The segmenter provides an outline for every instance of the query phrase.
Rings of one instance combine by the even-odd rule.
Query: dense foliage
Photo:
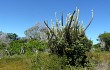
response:
[[[36,53],[36,51],[44,51],[47,45],[46,46],[46,41],[44,40],[32,39],[22,38],[18,37],[18,35],[14,33],[10,33],[4,34],[4,33],[0,36],[2,36],[0,43],[0,55],[3,55],[1,57],[5,56],[6,55],[11,56],[17,54],[15,55],[27,54],[27,55]]]

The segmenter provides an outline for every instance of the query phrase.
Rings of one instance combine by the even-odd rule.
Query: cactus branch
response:
[[[49,27],[47,23],[44,21],[45,24],[50,31],[51,33],[52,31],[51,35],[52,33],[51,39],[53,36],[54,35],[56,39],[57,37],[54,33]]]
[[[61,21],[63,27],[63,11],[62,14]]]
[[[94,15],[93,10],[92,11],[92,17],[90,21],[84,30],[84,33],[90,25],[93,19]]]

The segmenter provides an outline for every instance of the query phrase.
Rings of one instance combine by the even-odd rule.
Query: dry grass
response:
[[[32,62],[30,62],[34,59],[33,58],[35,59],[35,57],[31,56],[26,57],[28,56],[14,56],[12,57],[5,57],[1,59],[0,60],[0,70],[31,70]],[[93,65],[93,69],[90,70],[110,70],[110,52],[89,52],[88,54],[87,52],[88,58]],[[57,64],[55,63],[54,63],[57,58],[55,60],[54,57],[50,57],[47,55],[42,53],[40,57],[37,58],[39,58],[41,62],[40,61],[41,64],[34,67],[41,66],[43,66],[45,68],[53,66],[52,64]],[[80,69],[77,70],[84,70],[80,68]],[[55,67],[59,66],[61,65],[57,65]],[[75,70],[77,69],[72,68],[72,70],[74,69]],[[68,69],[69,68],[65,69],[68,70]],[[86,68],[85,70],[87,70]],[[43,64],[45,65],[42,65]]]
[[[0,70],[30,70],[30,66],[29,68],[30,65],[29,64],[31,63],[31,59],[29,58],[21,57],[23,58],[17,57],[13,57],[15,58],[4,58],[0,59]]]
[[[94,66],[93,65],[94,69],[95,70],[110,70],[110,52],[89,52],[88,54],[87,52],[88,58],[88,60],[89,58],[91,62]]]

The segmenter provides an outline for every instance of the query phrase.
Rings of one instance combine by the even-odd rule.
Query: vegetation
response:
[[[107,32],[104,33],[99,35],[99,38],[101,45],[100,44],[101,48],[102,49],[106,51],[109,51],[110,49],[110,33],[105,33]]]
[[[49,54],[45,53],[40,53],[29,56],[21,55],[17,56],[19,55],[15,55],[10,57],[5,57],[0,59],[0,70],[42,70],[40,69],[45,70],[56,70],[56,69],[58,70],[86,70],[84,69],[89,70],[102,70],[106,69],[104,70],[109,70],[110,66],[110,59],[109,61],[110,57],[110,53],[108,52],[104,52],[105,51],[101,52],[90,52],[87,54],[89,61],[90,59],[91,64],[89,64],[89,67],[81,68],[83,67],[75,67],[67,65],[68,66],[66,66],[62,69],[61,68],[60,66],[62,66],[62,62],[66,59],[63,57],[64,58],[60,58],[56,55],[52,55],[50,56]]]
[[[49,26],[47,21],[44,21],[45,25],[40,23],[38,23],[32,27],[28,29],[24,32],[26,36],[27,37],[19,37],[17,34],[13,33],[5,33],[1,31],[0,34],[0,70],[42,70],[99,70],[97,69],[102,70],[106,69],[106,70],[110,68],[110,52],[109,54],[110,47],[110,43],[109,45],[110,39],[110,33],[104,33],[99,35],[99,43],[93,45],[92,41],[88,39],[85,33],[85,32],[90,25],[93,19],[93,11],[92,14],[92,18],[84,30],[83,23],[82,23],[79,22],[79,9],[76,9],[73,13],[68,15],[66,19],[66,21],[64,24],[63,13],[61,17],[61,23],[60,21],[57,17],[56,20],[56,26],[52,21],[52,27]]]
[[[49,29],[47,33],[48,39],[48,44],[51,51],[51,53],[57,54],[57,55],[61,56],[65,56],[67,57],[67,61],[64,63],[67,65],[77,66],[81,66],[85,67],[87,63],[86,57],[87,59],[86,52],[90,50],[92,46],[92,41],[89,40],[86,36],[84,32],[83,26],[80,24],[78,19],[79,17],[79,9],[75,9],[77,10],[72,13],[74,14],[69,14],[71,15],[67,16],[66,25],[64,26],[63,20],[63,16],[62,14],[62,19],[61,23],[59,22],[57,18],[56,19],[56,27],[52,26],[52,29],[48,26],[46,21],[44,21],[44,22],[48,28]]]

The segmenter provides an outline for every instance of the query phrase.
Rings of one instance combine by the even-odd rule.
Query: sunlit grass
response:
[[[22,57],[24,56],[20,57],[22,56],[18,57],[14,56],[16,57],[5,57],[1,59],[0,60],[0,70],[29,70],[30,69],[29,65],[31,62],[31,58],[27,57]]]
[[[87,53],[88,57],[88,58],[93,65],[94,69],[95,70],[109,70],[110,68],[110,52],[103,51],[99,52],[94,52],[96,51]]]
[[[87,53],[87,55],[89,59],[93,59],[94,61],[94,59],[98,61],[110,61],[110,52],[103,51],[99,52],[94,52],[96,51]]]
[[[39,67],[42,67],[44,69],[50,69],[48,68],[52,69],[51,67],[55,68],[53,69],[57,68],[55,69],[60,69],[61,64],[60,66],[59,64],[61,63],[57,62],[60,60],[56,58],[59,58],[53,55],[54,56],[51,56],[46,53],[41,53],[39,57],[36,58],[37,55],[25,56],[26,55],[21,56],[21,55],[19,56],[17,55],[9,57],[5,57],[1,59],[0,60],[0,70],[33,70],[32,65],[33,67],[32,63],[33,65],[32,61],[37,59],[41,60],[37,63],[41,63],[39,65],[37,64],[34,69],[39,69]],[[88,54],[87,52],[88,58],[93,65],[93,70],[97,70],[99,69],[101,70],[106,69],[106,70],[110,68],[110,52],[89,52]],[[84,69],[80,67],[78,70],[86,70]],[[72,67],[73,70],[76,70],[76,68]],[[67,70],[71,69],[67,67],[66,70]],[[56,65],[54,67],[54,64],[58,64]]]

